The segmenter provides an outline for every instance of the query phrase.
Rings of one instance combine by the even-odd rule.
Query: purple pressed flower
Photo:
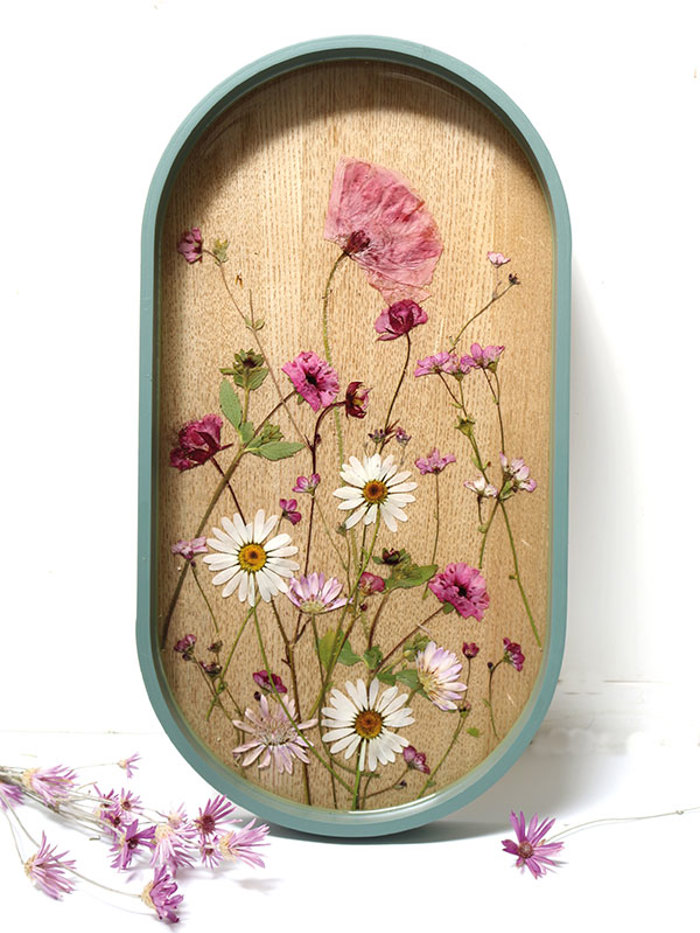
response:
[[[537,487],[537,483],[530,475],[530,470],[523,458],[517,458],[509,461],[502,451],[499,455],[500,461],[504,476],[509,484],[508,494],[514,494],[520,490],[528,492],[533,492]]]
[[[200,419],[189,422],[178,431],[178,444],[170,451],[170,464],[182,472],[201,465],[209,460],[220,451],[226,449],[232,445],[221,445],[221,430],[223,423],[222,418],[215,414],[209,414]]]
[[[300,576],[298,580],[293,577],[289,582],[287,596],[293,604],[303,612],[311,614],[317,614],[331,611],[346,605],[348,599],[340,596],[343,584],[334,577],[326,578],[322,572],[314,572],[306,576]]]
[[[504,650],[504,660],[511,665],[519,672],[523,669],[525,657],[522,652],[520,644],[511,641],[505,637],[503,638]]]
[[[166,868],[161,866],[155,870],[153,881],[146,885],[141,895],[142,901],[157,913],[158,918],[173,923],[178,922],[177,910],[183,899],[182,895],[177,894],[177,885]]]
[[[22,802],[22,792],[20,788],[13,784],[0,780],[0,810],[6,811]]]
[[[136,762],[138,762],[142,757],[137,753],[117,762],[118,766],[125,770],[127,779],[130,779],[137,768]]]
[[[503,849],[510,854],[518,856],[515,865],[523,871],[527,866],[533,877],[538,878],[544,876],[548,870],[562,864],[552,858],[562,850],[564,843],[547,843],[545,836],[556,820],[552,819],[538,824],[537,813],[533,816],[527,828],[522,810],[517,816],[513,810],[510,816],[510,820],[516,834],[517,842],[509,839],[502,840]]]
[[[66,859],[67,852],[55,854],[56,845],[50,848],[43,830],[39,850],[24,863],[25,872],[31,881],[52,898],[59,899],[63,893],[72,893],[75,884],[66,874],[74,869],[75,861]]]
[[[455,355],[447,352],[441,352],[418,361],[414,374],[417,377],[432,374],[453,374],[459,371],[459,361]]]
[[[479,651],[479,646],[475,643],[470,643],[464,642],[462,648],[462,652],[465,657],[469,660],[473,659],[478,655]]]
[[[386,586],[386,581],[380,576],[367,572],[363,572],[360,578],[359,589],[364,595],[369,596],[379,592],[383,592]]]
[[[195,555],[207,552],[206,537],[200,537],[190,540],[181,540],[171,546],[171,553],[181,555],[186,561],[194,563]]]
[[[486,589],[486,583],[480,572],[464,563],[448,564],[443,572],[439,573],[428,582],[428,586],[441,602],[451,604],[463,618],[473,617],[480,622],[483,618],[484,612],[489,606],[489,596]]]
[[[216,868],[221,862],[223,857],[218,847],[220,839],[219,835],[215,834],[205,839],[199,839],[198,849],[202,864],[211,869]]]
[[[309,404],[314,411],[324,408],[333,403],[339,390],[339,382],[337,373],[327,362],[319,357],[313,351],[303,351],[294,360],[287,363],[282,367],[282,371],[289,377],[296,390]]]
[[[26,789],[35,792],[49,807],[61,801],[66,799],[77,782],[75,773],[64,766],[59,765],[46,769],[33,769],[25,771],[22,775],[22,783]]]
[[[486,482],[485,476],[481,475],[472,481],[465,481],[463,485],[468,489],[476,494],[479,499],[486,498],[494,498],[498,496],[498,491],[494,485]]]
[[[251,820],[248,824],[239,830],[232,831],[223,835],[219,841],[219,851],[226,860],[239,860],[249,865],[264,868],[265,864],[262,857],[258,854],[257,849],[262,846],[269,844],[266,839],[269,829],[266,824],[255,825],[255,820]]]
[[[155,844],[155,826],[149,826],[139,832],[139,820],[135,820],[126,827],[124,832],[119,835],[111,850],[116,855],[110,866],[119,869],[126,869],[131,863],[134,856],[138,854],[139,847],[153,848]]]
[[[402,446],[406,446],[410,441],[412,436],[407,433],[403,428],[397,427],[395,431],[395,438],[398,443]]]
[[[192,660],[196,638],[195,634],[188,634],[175,643],[173,650],[182,654],[183,660],[188,661]]]
[[[298,476],[295,486],[292,489],[293,492],[301,493],[305,493],[313,495],[320,482],[320,475],[316,473],[312,473],[309,477],[303,476]]]
[[[281,520],[285,519],[289,520],[292,525],[296,525],[302,518],[301,512],[297,511],[297,499],[287,499],[281,498],[279,501],[279,506],[282,511]]]
[[[170,812],[166,822],[158,823],[155,828],[154,847],[151,859],[151,865],[155,867],[167,867],[173,872],[182,867],[192,867],[192,858],[197,832],[194,826],[188,822],[183,804],[178,808]]]
[[[374,323],[375,330],[380,336],[376,339],[384,341],[393,340],[409,333],[415,327],[428,321],[427,315],[423,308],[414,301],[408,299],[404,299],[393,304],[382,312]]]
[[[438,449],[434,448],[427,458],[416,459],[415,464],[421,474],[426,475],[430,473],[438,474],[442,472],[449,463],[456,463],[455,454],[448,453],[442,458]]]
[[[363,388],[363,383],[358,381],[353,381],[348,385],[345,396],[345,416],[361,419],[366,416],[369,399],[370,388]]]
[[[222,828],[222,824],[231,819],[232,815],[235,811],[235,806],[222,795],[218,795],[213,799],[208,800],[204,808],[199,810],[199,815],[192,821],[201,836],[206,838],[216,833]]]
[[[487,254],[487,259],[497,268],[510,262],[510,258],[506,258],[504,254],[500,252],[490,251]]]
[[[470,361],[469,368],[476,368],[487,369],[495,371],[499,360],[506,347],[504,346],[489,345],[484,347],[477,343],[472,343],[470,350],[470,355],[463,358],[462,363],[466,360]]]
[[[405,762],[409,769],[416,770],[424,774],[430,774],[430,769],[426,762],[426,754],[422,752],[417,752],[414,746],[410,745],[403,749],[403,757]]]
[[[194,227],[189,230],[184,231],[181,235],[177,247],[177,251],[191,264],[202,260],[203,240],[201,231],[198,227]]]
[[[272,672],[272,684],[270,681],[270,676],[266,670],[262,670],[257,672],[253,673],[252,677],[257,686],[266,693],[286,694],[288,691],[281,678]]]
[[[218,662],[214,661],[208,662],[200,661],[200,666],[206,675],[213,678],[219,675],[222,671],[222,666]]]

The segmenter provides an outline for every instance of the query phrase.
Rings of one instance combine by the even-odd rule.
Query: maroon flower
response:
[[[195,634],[187,634],[175,644],[173,650],[183,655],[183,660],[188,661],[192,660],[196,638]]]
[[[362,593],[367,596],[384,591],[386,584],[383,578],[369,572],[363,572],[360,578],[359,588]]]
[[[543,821],[538,825],[538,818],[535,813],[527,827],[522,810],[517,817],[513,810],[510,816],[510,820],[516,834],[517,842],[509,839],[502,840],[503,849],[510,854],[517,855],[516,866],[523,870],[527,867],[533,877],[538,878],[544,876],[548,870],[560,864],[552,858],[560,852],[563,847],[564,843],[546,843],[545,835],[555,823],[554,819]]]
[[[153,881],[146,886],[141,896],[144,903],[156,912],[159,919],[174,923],[178,922],[179,918],[176,912],[183,899],[182,895],[177,894],[177,885],[165,865],[155,869]]]
[[[374,325],[375,329],[379,335],[378,340],[394,340],[410,332],[415,327],[428,321],[427,313],[415,302],[408,299],[404,299],[393,304],[388,308],[381,312]]]
[[[218,452],[232,445],[221,445],[220,438],[222,420],[217,414],[207,414],[202,419],[192,421],[184,425],[178,433],[178,445],[171,450],[170,457],[171,466],[184,471],[200,465],[206,462]]]
[[[426,762],[426,754],[422,752],[418,752],[411,744],[403,749],[403,755],[405,763],[409,768],[425,774],[430,774],[430,769]]]
[[[286,694],[288,691],[281,678],[272,672],[272,683],[271,685],[269,673],[265,670],[261,670],[252,674],[253,679],[258,686],[262,690],[267,694],[276,692],[278,694]]]
[[[203,239],[200,228],[194,227],[183,232],[178,243],[177,249],[188,263],[192,264],[202,260]]]
[[[301,521],[302,515],[297,509],[297,499],[287,499],[281,498],[279,501],[279,505],[282,511],[281,519],[288,519],[292,525],[294,525]]]
[[[307,401],[314,411],[332,404],[339,390],[339,383],[338,376],[334,369],[324,360],[311,351],[303,351],[294,360],[287,363],[282,367],[282,371],[289,377],[298,393]]]
[[[511,641],[505,637],[503,638],[504,650],[504,662],[511,664],[518,672],[523,669],[525,657],[522,652],[520,644]]]
[[[463,618],[473,617],[480,622],[483,618],[484,612],[489,604],[489,596],[486,590],[486,582],[478,570],[464,563],[448,564],[443,572],[439,573],[428,582],[428,586],[441,602],[451,604]]]
[[[361,419],[366,416],[368,403],[369,389],[362,389],[363,383],[355,380],[348,385],[345,396],[345,410],[346,416]]]
[[[479,651],[479,646],[475,643],[470,643],[464,642],[462,648],[462,652],[465,657],[470,660],[474,658],[478,655]]]

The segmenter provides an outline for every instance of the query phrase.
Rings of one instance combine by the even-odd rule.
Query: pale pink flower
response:
[[[288,519],[293,526],[302,520],[302,514],[297,510],[297,499],[287,499],[281,498],[279,501],[279,505],[282,512],[281,516],[281,520]]]
[[[316,726],[317,719],[297,723],[295,703],[293,699],[282,698],[277,702],[270,702],[264,695],[259,698],[257,708],[246,708],[244,721],[233,720],[233,725],[252,736],[249,741],[233,749],[233,755],[244,755],[241,765],[245,767],[260,759],[258,765],[260,769],[268,767],[273,762],[279,773],[292,773],[295,758],[304,763],[309,761],[307,749],[312,743],[298,733]]]
[[[337,164],[332,184],[323,237],[335,243],[363,269],[371,286],[379,290],[389,305],[406,297],[418,301],[429,295],[425,288],[430,282],[443,248],[435,221],[424,205],[424,201],[411,190],[407,181],[399,174],[377,165],[344,157]]]
[[[342,583],[334,577],[326,579],[324,574],[315,572],[305,576],[300,576],[298,580],[293,577],[289,582],[287,595],[291,602],[304,613],[317,614],[332,611],[346,605],[347,598],[341,597]]]
[[[177,910],[183,899],[182,895],[177,894],[177,885],[172,876],[164,866],[155,869],[153,881],[146,885],[141,895],[141,899],[146,905],[157,913],[158,918],[173,923],[178,922]]]
[[[489,251],[487,254],[487,259],[497,268],[510,262],[510,258],[506,258],[502,252]]]
[[[174,872],[181,867],[191,867],[194,846],[197,835],[197,829],[187,819],[183,804],[175,810],[170,812],[166,822],[159,823],[155,826],[154,847],[151,859],[151,865],[155,867],[166,867]]]
[[[189,230],[184,231],[180,237],[177,248],[178,252],[191,264],[202,261],[203,239],[200,228],[194,227]]]
[[[518,856],[515,865],[523,871],[526,867],[536,879],[545,875],[548,869],[554,868],[561,864],[552,858],[562,850],[564,844],[560,842],[554,843],[547,843],[545,837],[555,822],[553,819],[539,823],[537,813],[533,816],[528,827],[522,811],[517,816],[513,810],[510,815],[510,820],[516,834],[517,842],[509,839],[502,840],[503,849],[510,854]]]
[[[428,319],[426,312],[415,302],[409,299],[404,299],[393,304],[388,308],[382,311],[374,324],[375,330],[380,336],[376,339],[384,341],[394,340],[408,333],[417,326],[426,323]]]
[[[195,555],[207,552],[206,537],[200,537],[190,540],[181,540],[170,547],[173,554],[180,555],[187,561],[193,563]]]
[[[287,363],[282,367],[282,371],[289,377],[298,393],[308,402],[312,409],[316,411],[333,403],[339,390],[339,380],[336,371],[325,361],[312,351],[303,351],[293,360]]]
[[[459,361],[456,355],[445,352],[441,352],[418,361],[414,374],[417,377],[433,374],[453,374],[459,371]]]
[[[266,824],[255,825],[255,819],[251,821],[239,830],[235,830],[224,834],[219,841],[219,850],[224,859],[240,861],[251,866],[265,868],[264,858],[257,852],[259,848],[269,844],[266,838],[269,832],[269,828]]]
[[[480,498],[495,498],[498,494],[496,487],[492,484],[488,483],[482,474],[475,479],[470,481],[465,481],[463,485],[468,489],[476,494]]]
[[[22,802],[22,792],[20,788],[13,784],[0,780],[0,810],[6,811]]]
[[[25,872],[30,880],[49,896],[58,900],[62,894],[72,892],[76,884],[67,875],[74,869],[75,861],[66,859],[67,852],[55,854],[56,846],[49,847],[45,834],[42,830],[41,843],[37,852],[24,863]]]
[[[292,489],[293,492],[301,493],[305,493],[313,495],[320,482],[320,475],[317,473],[313,473],[309,477],[303,476],[298,476],[295,486]]]
[[[21,779],[24,787],[36,793],[47,805],[52,806],[69,797],[71,790],[78,784],[75,772],[64,766],[60,765],[49,768],[37,768],[28,770],[23,773]]]
[[[514,494],[520,490],[528,492],[533,492],[537,487],[537,483],[530,475],[530,469],[522,458],[512,459],[509,464],[507,457],[501,452],[499,455],[501,465],[504,475],[510,484],[509,493]]]
[[[434,641],[429,641],[424,650],[417,653],[415,661],[417,674],[422,688],[432,703],[439,709],[444,711],[457,709],[456,701],[460,701],[467,689],[466,685],[457,680],[463,668],[456,655],[444,648],[438,646]]]
[[[416,459],[415,464],[421,474],[426,475],[431,473],[438,474],[442,472],[448,464],[457,462],[454,454],[448,453],[442,458],[438,449],[434,448],[427,458]]]
[[[486,583],[480,572],[464,563],[448,564],[443,572],[439,573],[428,582],[428,586],[441,602],[451,604],[463,618],[473,617],[478,621],[483,620],[483,615],[489,604],[489,596],[486,589]]]

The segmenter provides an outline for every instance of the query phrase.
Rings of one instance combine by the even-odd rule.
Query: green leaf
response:
[[[220,386],[220,390],[219,397],[221,410],[227,419],[237,431],[240,427],[242,418],[242,410],[240,402],[236,392],[227,380],[223,380]]]
[[[249,451],[257,456],[261,456],[270,461],[276,461],[291,457],[304,447],[305,445],[299,442],[286,442],[285,441],[268,443]]]
[[[248,379],[248,388],[253,391],[259,388],[265,380],[270,370],[262,368],[249,374]]]
[[[421,566],[411,563],[408,564],[398,565],[394,570],[386,582],[386,590],[389,591],[395,588],[410,588],[423,585],[434,576],[439,566],[435,564]]]
[[[241,440],[244,445],[248,445],[252,439],[254,434],[254,425],[250,422],[246,421],[240,426],[239,433]]]
[[[455,611],[455,607],[450,603],[446,603],[444,604],[443,605],[442,612],[445,614],[449,614],[454,611]]]
[[[344,643],[338,658],[340,663],[346,666],[351,666],[362,660],[352,649],[349,640],[346,640]]]
[[[401,683],[407,686],[412,690],[421,690],[421,685],[419,680],[417,671],[412,669],[399,671],[396,675],[396,680]]]
[[[328,669],[333,656],[335,643],[336,632],[332,630],[324,635],[317,643],[317,650],[319,658],[324,668]]]
[[[379,681],[386,684],[393,686],[396,681],[396,676],[389,670],[385,671],[378,672],[376,676]]]
[[[379,666],[383,657],[383,654],[381,650],[378,646],[374,646],[363,653],[363,659],[368,668],[372,670]]]
[[[479,729],[475,727],[471,727],[466,730],[468,734],[474,737],[478,737],[482,734],[481,733]]]

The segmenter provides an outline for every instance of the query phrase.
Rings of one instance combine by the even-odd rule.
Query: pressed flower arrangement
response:
[[[323,70],[323,85],[335,102],[333,139],[318,124],[324,107],[313,66],[248,93],[231,122],[226,112],[198,139],[174,182],[160,234],[157,508],[154,636],[167,685],[190,727],[239,787],[254,786],[303,806],[360,814],[429,800],[479,767],[499,746],[522,714],[542,673],[550,637],[549,562],[553,249],[547,202],[527,160],[497,119],[468,96],[456,99],[437,78],[414,83],[410,69],[365,71],[360,64],[343,62]],[[417,143],[403,146],[412,125],[419,139],[449,118],[459,143],[449,163],[436,175],[431,152]],[[288,109],[297,114],[298,135],[288,128]],[[519,207],[506,204],[506,191],[518,193]]]

